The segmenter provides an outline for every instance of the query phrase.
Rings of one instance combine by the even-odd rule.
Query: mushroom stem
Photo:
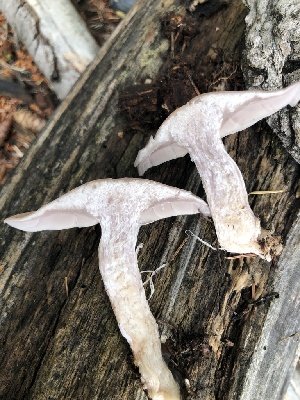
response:
[[[99,247],[99,266],[105,287],[109,297],[121,332],[131,347],[134,357],[134,362],[139,368],[144,386],[151,398],[155,400],[180,400],[179,388],[162,357],[161,346],[157,324],[151,312],[146,298],[138,265],[135,249],[139,225],[132,216],[116,215],[109,224],[105,224],[106,228],[102,235]],[[106,229],[110,225],[112,229]]]
[[[248,203],[248,198],[244,182],[239,168],[227,153],[221,139],[225,136],[245,129],[261,119],[270,115],[289,104],[295,106],[300,99],[300,81],[286,88],[276,91],[265,91],[217,92],[204,94],[196,97],[186,104],[172,113],[164,122],[159,129],[154,139],[151,137],[147,146],[138,153],[135,164],[141,176],[149,168],[160,164],[166,161],[177,158],[189,153],[197,168],[203,182],[212,216],[214,221],[218,238],[221,246],[228,251],[239,253],[255,253],[266,259],[271,260],[266,248],[262,249],[258,242],[258,238],[261,233],[259,220],[255,217]]]
[[[194,162],[200,174],[215,225],[217,236],[221,246],[229,251],[239,253],[253,253],[263,255],[257,240],[261,230],[259,221],[255,216],[248,203],[248,197],[244,181],[241,173],[234,160],[230,157],[225,148],[221,139],[218,135],[212,135],[212,129],[217,133],[221,127],[220,119],[216,110],[203,104],[202,106],[203,112],[199,112],[196,118],[189,123],[191,129],[199,132],[199,136],[191,136],[188,148],[191,158]],[[214,121],[207,127],[198,122],[206,118]]]
[[[10,225],[19,229],[32,232],[43,230],[51,230],[90,226],[100,223],[102,230],[102,236],[99,247],[99,266],[102,277],[122,334],[128,341],[133,351],[135,363],[139,368],[144,386],[152,400],[180,400],[179,388],[163,359],[157,325],[147,302],[137,261],[135,247],[140,226],[168,217],[185,214],[196,214],[200,212],[207,216],[211,214],[206,203],[189,192],[147,180],[122,178],[114,180],[110,179],[93,181],[79,187],[64,195],[34,212],[17,215],[4,220]]]

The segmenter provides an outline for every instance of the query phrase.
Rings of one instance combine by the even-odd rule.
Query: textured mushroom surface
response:
[[[167,217],[184,214],[194,214],[201,212],[207,216],[211,214],[206,203],[189,192],[147,180],[125,178],[117,180],[112,179],[92,181],[73,190],[41,208],[35,212],[17,215],[4,221],[12,226],[27,231],[53,230],[89,226],[101,223],[102,233],[99,249],[99,265],[104,284],[109,297],[122,334],[130,345],[134,355],[134,361],[139,368],[144,386],[151,398],[157,400],[180,400],[179,388],[162,357],[160,340],[156,322],[150,310],[145,294],[137,261],[137,257],[135,249],[137,237],[140,226]]]
[[[300,83],[298,82],[284,89],[276,91],[259,91],[219,92],[204,94],[196,97],[182,107],[174,111],[160,127],[154,139],[151,137],[149,143],[138,154],[135,164],[141,176],[148,169],[169,160],[184,156],[189,153],[197,168],[202,180],[220,244],[227,251],[239,253],[254,253],[269,259],[269,255],[261,248],[257,240],[261,232],[260,223],[253,213],[248,203],[248,197],[242,175],[236,164],[226,151],[221,138],[249,127],[261,119],[270,115],[287,105],[295,106],[300,99]]]

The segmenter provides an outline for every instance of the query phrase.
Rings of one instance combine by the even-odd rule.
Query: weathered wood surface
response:
[[[281,398],[287,387],[290,378],[300,354],[300,348],[297,344],[299,340],[299,285],[292,283],[299,280],[299,219],[297,219],[279,263],[279,269],[276,275],[274,285],[279,293],[286,293],[285,297],[281,295],[279,301],[274,302],[269,311],[260,340],[248,371],[242,399],[265,398]],[[244,71],[245,83],[248,88],[259,87],[266,89],[280,88],[300,79],[299,63],[300,59],[300,3],[296,1],[277,0],[267,1],[256,0],[252,1],[244,0],[249,10],[246,20],[244,60]],[[299,106],[292,109],[286,108],[268,118],[267,122],[278,136],[287,151],[299,162],[300,158],[299,136],[300,110]],[[282,347],[282,338],[290,342]],[[296,351],[294,363],[290,363],[291,357]],[[276,370],[269,365],[281,365]]]
[[[300,79],[300,4],[298,0],[243,0],[249,9],[246,21],[244,62],[244,71],[247,87],[263,88],[268,90],[280,88],[288,85],[292,82]],[[285,109],[267,119],[274,132],[279,136],[284,146],[297,161],[300,162],[300,129],[299,125],[300,117],[300,107],[295,107],[292,111]]]
[[[299,282],[298,278],[299,251],[299,166],[284,149],[264,122],[251,129],[226,139],[227,148],[242,170],[248,191],[259,190],[284,189],[284,194],[249,197],[251,205],[264,226],[282,237],[285,247],[282,257],[271,264],[257,259],[227,260],[222,252],[214,252],[186,234],[187,229],[216,246],[216,239],[211,221],[197,216],[174,218],[157,222],[141,229],[138,241],[145,243],[139,254],[140,270],[155,269],[167,261],[168,266],[155,277],[155,292],[150,302],[151,308],[162,330],[168,337],[164,351],[178,379],[185,387],[184,398],[208,400],[215,399],[280,399],[297,353],[299,325]],[[0,399],[146,399],[126,341],[121,337],[98,271],[97,248],[101,232],[99,227],[29,234],[1,225],[1,308]],[[1,220],[10,215],[35,209],[84,182],[99,178],[137,176],[133,162],[138,151],[147,141],[149,132],[137,132],[127,127],[122,139],[117,134],[125,129],[126,123],[119,113],[117,99],[122,89],[162,72],[171,52],[169,40],[162,36],[159,19],[177,3],[152,0],[139,5],[115,32],[89,70],[76,85],[1,192]],[[199,15],[199,33],[190,40],[181,57],[197,54],[196,72],[201,75],[202,60],[218,54],[239,63],[246,10],[240,0],[235,0],[208,16]],[[145,177],[190,190],[203,197],[200,179],[188,156],[149,170]],[[272,296],[272,292],[279,292],[279,298]]]
[[[49,85],[59,98],[62,99],[66,96],[82,73],[99,51],[99,47],[70,1],[50,0],[46,2],[37,0],[0,0],[0,9],[4,14],[7,20],[12,27],[19,40],[24,44],[38,66],[48,81]]]

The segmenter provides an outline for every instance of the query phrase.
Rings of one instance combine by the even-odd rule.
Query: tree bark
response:
[[[195,400],[230,399],[281,399],[297,356],[299,328],[299,300],[300,284],[297,275],[299,261],[299,167],[267,125],[263,122],[253,128],[225,139],[226,147],[241,169],[248,191],[284,189],[284,193],[260,196],[249,195],[250,204],[264,226],[282,238],[284,250],[280,258],[270,263],[254,258],[228,260],[222,251],[214,251],[200,243],[190,232],[217,246],[212,222],[198,215],[167,219],[142,227],[137,242],[145,244],[139,253],[140,270],[156,269],[164,263],[168,264],[155,276],[155,292],[149,304],[166,340],[163,351],[176,378],[181,384],[183,398]],[[226,84],[235,89],[242,85],[239,69],[243,44],[244,20],[247,11],[240,0],[234,0],[227,5],[212,0],[197,7],[192,17],[175,1],[151,0],[138,5],[117,29],[38,138],[0,193],[1,219],[14,214],[34,210],[82,183],[101,178],[138,177],[133,163],[138,151],[147,141],[158,115],[195,95],[193,82],[202,90]],[[119,331],[99,273],[97,251],[100,235],[99,227],[33,234],[21,232],[4,225],[1,236],[1,308],[0,399],[146,399],[129,347]],[[146,178],[189,190],[203,198],[204,194],[199,176],[188,156],[148,170]],[[128,111],[127,118],[119,110]]]
[[[245,5],[250,9],[246,19],[246,35],[244,57],[244,70],[247,87],[255,88],[260,87],[268,90],[280,88],[300,79],[300,70],[299,66],[300,58],[300,30],[299,26],[300,4],[297,0],[292,1],[282,0],[265,0],[261,1],[253,0],[244,0]],[[292,111],[285,109],[275,115],[271,116],[267,119],[268,123],[281,140],[284,146],[290,154],[294,157],[296,161],[300,162],[300,111],[299,107],[295,107]]]

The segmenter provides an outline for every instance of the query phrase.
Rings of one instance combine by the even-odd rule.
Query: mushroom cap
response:
[[[266,91],[258,90],[234,92],[216,92],[204,94],[196,97],[186,104],[173,112],[163,123],[154,138],[151,137],[145,148],[138,153],[135,163],[140,175],[153,166],[189,153],[201,176],[219,241],[222,247],[231,252],[251,252],[262,255],[263,251],[257,241],[260,231],[260,223],[255,217],[248,203],[248,196],[241,172],[226,151],[221,138],[232,133],[240,131],[252,125],[259,120],[272,114],[289,104],[294,106],[300,99],[300,81],[284,89],[273,91]]]
[[[206,130],[211,130],[211,139],[216,135],[221,138],[233,133],[241,131],[251,126],[260,120],[271,115],[287,105],[295,106],[300,99],[300,82],[297,82],[281,90],[268,91],[260,90],[218,92],[206,93],[196,97],[183,106],[175,110],[163,123],[157,132],[155,138],[151,137],[148,143],[144,148],[140,150],[134,164],[138,169],[139,175],[143,175],[148,169],[170,160],[182,157],[192,150],[193,137],[201,137],[201,131]],[[197,124],[192,122],[197,120]],[[213,118],[210,116],[213,112]]]
[[[278,90],[250,90],[238,92],[234,91],[207,93],[192,100],[189,104],[197,104],[198,100],[204,101],[212,107],[216,104],[220,104],[223,111],[223,116],[219,134],[221,138],[226,136],[243,130],[253,125],[262,119],[267,117],[288,105],[294,106],[300,101],[300,82],[297,82],[285,88]]]
[[[200,212],[207,216],[211,215],[207,203],[190,192],[148,180],[124,178],[122,179],[105,179],[92,181],[72,190],[34,212],[20,214],[7,218],[4,222],[11,226],[25,231],[34,232],[44,230],[57,230],[70,228],[91,226],[101,222],[102,218],[110,213],[116,215],[124,213],[128,214],[141,225],[147,224],[163,218],[186,214],[195,214]]]

